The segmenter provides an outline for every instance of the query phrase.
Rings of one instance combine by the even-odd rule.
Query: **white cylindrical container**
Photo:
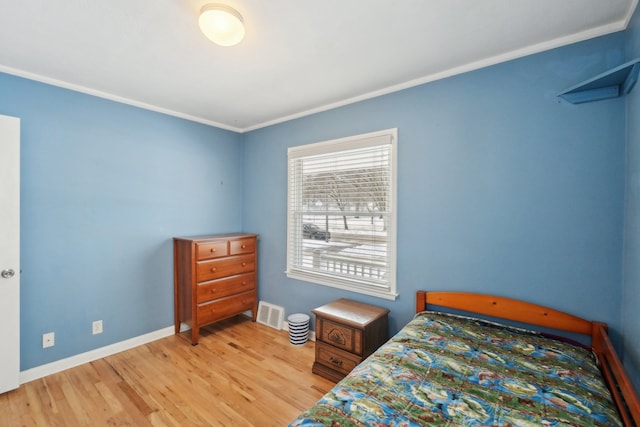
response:
[[[308,339],[309,333],[309,326],[310,316],[302,313],[290,314],[287,319],[288,323],[289,335],[290,343],[293,345],[302,345],[306,343]]]

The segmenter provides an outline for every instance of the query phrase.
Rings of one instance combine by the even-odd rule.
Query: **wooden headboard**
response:
[[[560,311],[543,306],[509,298],[490,295],[464,292],[437,292],[417,291],[416,298],[416,313],[427,310],[427,305],[431,305],[459,310],[558,330],[587,335],[591,336],[591,348],[598,358],[603,376],[609,388],[625,426],[640,426],[640,402],[607,335],[607,326],[604,322],[591,321]]]
[[[416,312],[425,311],[427,304],[456,309],[478,314],[556,329],[564,331],[589,335],[593,335],[594,328],[598,326],[606,328],[606,324],[599,322],[593,322],[553,309],[519,300],[490,295],[464,292],[432,292],[418,291],[416,301]]]

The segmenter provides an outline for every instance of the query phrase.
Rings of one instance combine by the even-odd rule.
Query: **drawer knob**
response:
[[[211,291],[212,294],[217,292],[217,289],[216,288],[212,288]]]
[[[241,249],[245,249],[246,247],[245,243],[244,245],[243,243],[241,246]]]
[[[244,267],[246,266],[246,262],[242,262],[241,266],[242,264],[242,267]]]
[[[213,267],[209,270],[212,272],[216,272],[217,269],[214,267]]]
[[[215,253],[216,252],[216,248],[212,248],[211,247],[210,252]]]
[[[341,359],[337,359],[332,356],[329,359],[330,362],[334,365],[341,367],[343,363],[343,362]]]
[[[247,282],[246,281],[242,281],[241,285],[242,283],[242,286],[246,286]]]

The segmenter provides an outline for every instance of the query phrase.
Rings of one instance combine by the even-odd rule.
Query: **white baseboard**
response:
[[[20,372],[20,384],[22,384],[90,362],[157,340],[174,334],[174,326],[170,326],[159,330],[93,350],[33,368]]]
[[[165,328],[136,337],[83,353],[26,370],[20,372],[20,384],[22,384],[84,364],[127,350],[143,345],[156,340],[170,336],[174,334],[174,326],[170,326]],[[315,341],[315,332],[310,330],[309,337],[309,341]],[[180,332],[183,332],[191,328],[185,324],[181,324]],[[288,322],[284,322],[283,330],[288,331]]]

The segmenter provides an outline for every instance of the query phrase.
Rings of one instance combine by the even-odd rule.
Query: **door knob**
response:
[[[3,278],[7,278],[5,279],[11,278],[15,275],[15,271],[12,269],[4,269],[6,270],[2,270],[2,271],[0,274]]]

